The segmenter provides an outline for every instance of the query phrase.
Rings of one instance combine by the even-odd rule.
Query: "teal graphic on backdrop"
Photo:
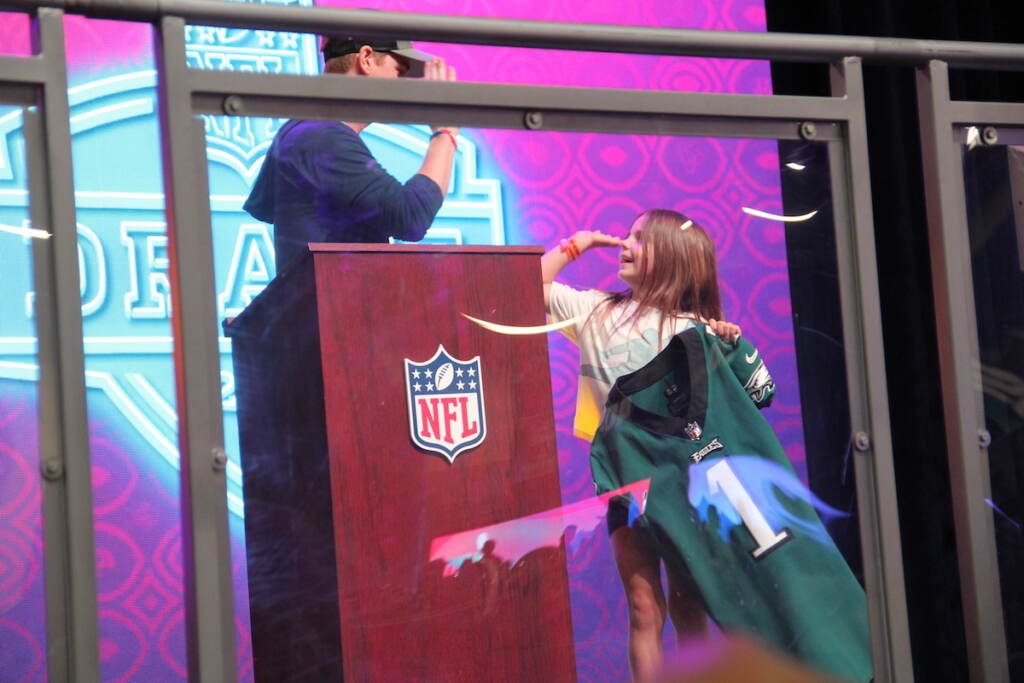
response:
[[[88,387],[103,391],[159,456],[176,469],[178,462],[169,316],[171,308],[155,96],[156,72],[136,71],[83,84],[69,90],[73,157],[75,173],[83,323]],[[285,120],[205,116],[219,318],[237,315],[275,275],[272,227],[252,219],[241,207],[275,132]],[[315,36],[209,27],[187,28],[187,61],[191,67],[269,73],[316,74],[319,70]],[[446,244],[505,244],[500,181],[477,177],[477,150],[470,140],[460,137],[452,188],[424,242]],[[0,278],[4,291],[29,292],[24,297],[0,297],[0,377],[34,382],[38,378],[31,274],[30,239],[3,233],[0,237]],[[17,110],[0,117],[0,224],[29,227],[21,111]],[[379,161],[402,181],[419,169],[431,133],[426,126],[372,124],[362,135]],[[228,504],[233,513],[242,514],[241,478],[238,466],[236,409],[228,339],[220,338],[221,374],[226,443],[230,454]],[[311,6],[311,0],[272,3]]]

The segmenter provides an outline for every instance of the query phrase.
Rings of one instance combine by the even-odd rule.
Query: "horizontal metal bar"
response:
[[[337,75],[306,76],[201,70],[191,69],[189,73],[189,87],[194,94],[231,95],[250,95],[268,97],[300,97],[329,102],[340,99],[373,103],[399,104],[412,100],[422,104],[446,104],[463,107],[486,103],[487,107],[518,109],[539,109],[569,111],[599,111],[646,114],[672,114],[684,111],[689,114],[733,118],[739,116],[778,119],[846,120],[851,109],[844,98],[752,95],[698,92],[653,91],[632,89],[582,88],[390,79],[367,79]]]
[[[439,42],[607,52],[722,57],[802,62],[828,62],[847,56],[858,56],[871,63],[922,63],[932,59],[945,61],[953,66],[1007,70],[1024,70],[1024,51],[1016,44],[924,40],[784,33],[716,31],[448,16],[317,7],[310,8],[202,0],[0,0],[0,8],[27,12],[43,6],[59,7],[71,13],[103,18],[155,22],[165,16],[177,16],[192,24],[326,34],[356,34],[369,37],[380,36]]]
[[[946,106],[949,113],[949,117],[953,122],[971,125],[1024,125],[1024,103],[961,101],[950,101]]]
[[[6,82],[0,79],[0,106],[6,105],[21,106],[32,106],[36,104],[38,99],[38,86],[24,83],[12,83]]]
[[[639,135],[670,135],[677,136],[795,140],[800,139],[798,120],[761,120],[750,117],[735,116],[728,119],[709,116],[695,116],[684,113],[655,115],[638,115],[592,112],[564,112],[542,113],[543,124],[538,130]],[[843,139],[843,125],[835,123],[817,123],[816,141],[839,141]],[[486,127],[473,123],[464,123],[465,127]]]
[[[1022,120],[1021,125],[1014,127],[1000,125],[996,127],[997,135],[997,141],[993,144],[1000,145],[1006,145],[1019,146],[1024,145],[1024,120]],[[960,144],[967,144],[968,138],[968,129],[971,127],[967,125],[953,126],[953,137],[955,141]]]
[[[0,56],[0,78],[4,82],[15,83],[42,84],[46,81],[45,64],[44,58],[38,56],[20,57]]]
[[[350,120],[423,123],[436,122],[488,128],[562,130],[627,133],[715,135],[797,139],[799,121],[815,120],[821,140],[840,139],[842,130],[833,122],[845,120],[851,109],[843,98],[744,95],[608,89],[365,79],[336,76],[291,76],[191,70],[189,80],[196,113]],[[528,127],[526,114],[540,114]],[[743,132],[737,133],[737,121],[744,121]]]
[[[330,120],[371,121],[386,123],[427,123],[442,122],[448,125],[475,128],[521,130],[525,112],[478,107],[433,106],[410,102],[394,105],[344,102],[317,103],[301,100],[258,98],[243,98],[245,110],[259,116],[270,116]],[[729,120],[684,115],[640,115],[586,112],[541,112],[542,123],[536,131],[547,131],[618,134],[623,135],[661,135],[798,140],[798,123],[789,121],[762,121],[737,117]],[[826,123],[819,125],[817,139],[823,141],[842,140],[841,124]],[[219,112],[214,102],[204,102],[197,96],[196,110],[200,113]]]

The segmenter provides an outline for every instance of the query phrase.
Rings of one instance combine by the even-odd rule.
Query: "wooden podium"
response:
[[[576,679],[564,546],[539,548],[513,563],[499,561],[501,545],[464,562],[455,573],[441,560],[428,561],[433,538],[522,517],[561,505],[546,336],[495,334],[467,321],[461,314],[511,325],[544,324],[538,247],[311,244],[310,251],[280,275],[225,329],[232,339],[244,487],[248,578],[255,673],[257,681],[379,680],[384,681],[570,681]],[[433,436],[442,451],[460,439],[469,446],[454,456],[414,443],[409,422],[416,421],[421,443]],[[435,357],[441,345],[447,354],[430,367],[420,365]],[[436,365],[449,356],[454,360],[446,370]]]

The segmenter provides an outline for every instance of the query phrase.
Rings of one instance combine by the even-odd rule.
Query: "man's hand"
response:
[[[454,82],[458,80],[454,66],[447,65],[445,59],[441,57],[437,57],[424,65],[424,79],[434,81],[443,81]],[[442,125],[431,125],[432,133],[442,129],[448,130],[454,135],[458,135],[459,130],[457,127]]]
[[[717,336],[730,343],[735,343],[741,335],[741,328],[736,324],[710,319],[707,324]]]

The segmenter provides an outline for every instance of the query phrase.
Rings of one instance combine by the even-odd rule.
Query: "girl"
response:
[[[651,361],[673,336],[699,323],[708,323],[718,335],[735,339],[740,333],[738,326],[716,321],[722,317],[713,244],[703,229],[679,212],[653,208],[637,216],[625,241],[598,231],[581,231],[542,257],[545,304],[554,322],[576,317],[581,321],[567,331],[567,336],[580,347],[580,375],[574,431],[578,437],[593,440],[608,393],[617,378],[638,370]],[[645,680],[656,672],[662,659],[661,634],[666,614],[666,600],[661,587],[660,558],[650,538],[641,530],[626,526],[622,507],[609,510],[609,525],[615,558],[629,604],[629,660],[635,678]],[[620,247],[619,276],[630,288],[621,294],[610,294],[594,290],[580,292],[553,280],[562,269],[582,253],[594,247]],[[680,639],[707,634],[707,617],[694,590],[669,572],[668,613]]]
[[[628,507],[610,505],[608,521],[614,555],[629,607],[629,662],[635,679],[648,680],[657,674],[662,660],[661,635],[667,612],[681,640],[706,635],[708,615],[725,631],[741,631],[844,679],[866,681],[872,678],[865,595],[811,505],[826,509],[800,482],[770,426],[758,411],[770,403],[776,388],[756,348],[739,336],[739,327],[722,322],[714,245],[702,228],[679,212],[654,208],[637,216],[625,241],[598,231],[581,231],[542,257],[545,301],[552,320],[578,320],[566,333],[580,348],[581,365],[574,433],[591,441],[591,468],[598,494],[649,477],[651,482],[644,515],[635,527],[628,524]],[[574,290],[553,280],[572,259],[594,247],[619,247],[619,276],[630,288],[620,294]],[[669,590],[667,601],[661,583],[661,560],[665,561]]]

